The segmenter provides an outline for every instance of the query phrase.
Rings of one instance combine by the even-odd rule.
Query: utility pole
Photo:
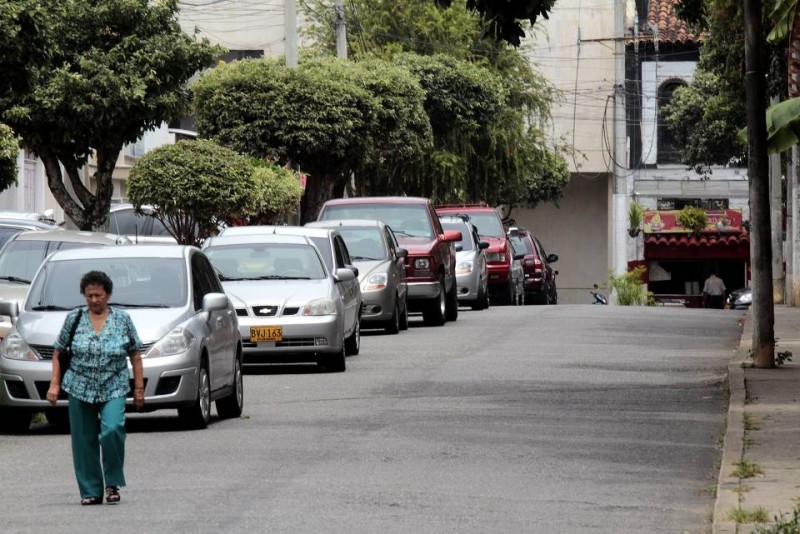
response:
[[[770,189],[771,239],[772,259],[773,301],[776,305],[785,303],[786,279],[784,268],[783,231],[783,202],[781,156],[777,152],[769,157]],[[776,104],[779,100],[773,97],[772,104]]]
[[[285,14],[284,18],[285,30],[285,54],[286,66],[290,68],[296,68],[298,63],[297,28],[297,17],[296,0],[285,0]]]
[[[800,170],[797,166],[800,162],[800,148],[796,145],[792,148],[791,153],[787,190],[787,241],[788,245],[787,266],[787,303],[792,306],[800,306],[800,245],[798,241],[800,237]]]
[[[751,222],[751,241],[750,246],[753,302],[752,307],[753,328],[752,347],[755,366],[759,368],[774,368],[774,315],[769,197],[769,177],[766,120],[766,94],[764,61],[764,37],[762,27],[762,17],[761,0],[744,0],[745,48],[746,71],[745,75],[749,157],[748,162],[749,191]]]
[[[336,18],[335,22],[336,40],[336,47],[337,57],[347,59],[347,39],[345,19],[344,0],[336,0],[335,7]]]
[[[612,242],[613,274],[617,276],[626,273],[628,269],[627,244],[627,216],[629,197],[629,193],[626,156],[627,156],[625,103],[625,54],[624,29],[625,7],[623,0],[614,0],[615,32],[614,62],[615,68],[613,129],[614,141],[613,168],[613,183]]]

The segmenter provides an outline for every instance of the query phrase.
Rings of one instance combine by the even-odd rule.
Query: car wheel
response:
[[[482,310],[486,308],[486,293],[485,288],[481,285],[478,291],[478,295],[475,301],[471,305],[471,310]]]
[[[346,369],[346,360],[344,346],[339,353],[331,355],[327,355],[327,358],[318,362],[318,365],[323,368],[324,371],[329,372],[344,372]]]
[[[345,354],[349,356],[352,355],[358,355],[360,350],[360,339],[361,335],[360,328],[360,316],[356,317],[356,321],[353,332],[345,341],[344,345],[345,349]]]
[[[423,311],[423,320],[425,325],[430,326],[442,326],[446,321],[446,294],[445,290],[444,277],[442,276],[439,281],[440,283],[440,291],[437,297],[428,301]]]
[[[0,429],[3,433],[20,434],[26,433],[29,431],[33,413],[25,411],[20,411],[7,408],[2,408],[0,411]]]
[[[408,330],[409,326],[408,309],[407,301],[404,301],[402,309],[402,314],[400,320],[400,330]]]
[[[511,282],[510,278],[503,292],[502,299],[502,304],[509,305],[514,304],[515,294],[515,287],[512,281]]]
[[[67,409],[52,408],[45,410],[45,417],[49,424],[67,429],[69,429],[69,414]]]
[[[233,390],[229,396],[220,399],[216,401],[217,414],[222,418],[236,418],[241,416],[243,409],[244,394],[243,391],[243,377],[241,360],[237,357],[235,362],[233,386]]]
[[[191,407],[178,410],[179,417],[184,423],[187,428],[194,429],[201,429],[206,428],[210,419],[211,404],[210,397],[210,386],[208,374],[206,367],[204,363],[199,369],[197,398]]]
[[[454,280],[451,289],[446,296],[446,320],[451,321],[456,321],[458,317],[458,299],[457,286]]]
[[[392,316],[387,323],[385,330],[386,334],[394,335],[399,333],[401,328],[400,321],[401,323],[401,313],[399,300],[396,296],[395,301],[394,312]]]

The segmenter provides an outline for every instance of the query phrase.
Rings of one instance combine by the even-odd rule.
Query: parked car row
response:
[[[515,228],[506,233],[495,210],[482,205],[474,212],[447,207],[440,212],[425,198],[377,197],[340,199],[326,202],[317,221],[303,226],[254,226],[225,228],[198,248],[171,244],[135,244],[125,235],[40,229],[14,234],[0,251],[0,314],[8,318],[0,327],[0,429],[23,431],[29,427],[32,413],[43,410],[52,423],[66,420],[66,397],[59,398],[54,409],[45,400],[50,378],[53,344],[68,311],[84,303],[78,287],[81,275],[91,270],[103,270],[114,282],[110,305],[128,309],[142,341],[146,410],[177,408],[180,419],[193,429],[207,426],[214,400],[220,417],[238,417],[244,402],[242,367],[249,364],[310,362],[329,372],[346,371],[346,357],[360,354],[362,326],[395,335],[409,327],[409,313],[420,312],[425,326],[439,326],[457,320],[459,305],[484,310],[495,295],[520,305],[528,293],[543,303],[556,304],[555,273],[549,266],[558,257],[545,255],[540,243],[529,232]],[[485,236],[475,219],[484,220]]]

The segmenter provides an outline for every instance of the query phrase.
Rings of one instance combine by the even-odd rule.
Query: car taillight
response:
[[[537,276],[541,276],[542,274],[542,264],[541,260],[537,259],[533,259],[534,269],[534,275]]]

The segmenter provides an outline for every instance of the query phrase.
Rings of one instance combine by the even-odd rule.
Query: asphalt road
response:
[[[238,420],[216,421],[203,431],[180,431],[173,411],[130,416],[126,468],[128,483],[119,506],[81,507],[72,472],[68,435],[43,424],[25,436],[0,436],[0,532],[315,532],[351,533],[528,532],[709,532],[724,407],[724,369],[739,338],[738,312],[665,308],[624,308],[586,305],[463,310],[457,322],[428,329],[412,318],[412,329],[397,336],[364,335],[361,355],[348,358],[346,374],[322,374],[298,365],[251,370],[245,378],[245,415]]]

